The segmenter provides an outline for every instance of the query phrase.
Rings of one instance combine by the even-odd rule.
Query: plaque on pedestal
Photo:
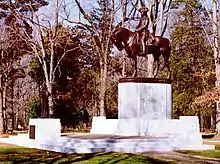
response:
[[[30,125],[29,128],[29,139],[35,139],[35,125]]]

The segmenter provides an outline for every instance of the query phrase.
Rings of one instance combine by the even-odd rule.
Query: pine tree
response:
[[[214,85],[214,72],[213,57],[211,47],[209,44],[203,29],[204,27],[208,27],[208,23],[204,15],[202,7],[199,1],[188,0],[178,4],[179,8],[176,14],[177,19],[174,23],[173,30],[171,34],[172,47],[171,64],[172,75],[173,85],[173,101],[174,117],[182,115],[192,115],[201,112],[201,109],[197,108],[193,108],[192,104],[195,98],[203,93]],[[203,110],[203,113],[206,113],[211,110]]]

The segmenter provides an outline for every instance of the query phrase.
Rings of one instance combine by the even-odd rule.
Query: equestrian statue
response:
[[[161,69],[162,71],[166,66],[168,70],[168,77],[166,78],[170,79],[171,76],[169,64],[169,58],[171,49],[169,40],[160,36],[155,36],[151,33],[148,30],[149,18],[147,12],[148,14],[148,8],[144,6],[139,9],[140,14],[141,12],[141,17],[135,32],[133,32],[125,28],[116,26],[111,36],[111,39],[113,43],[117,48],[121,52],[124,48],[127,53],[129,59],[130,57],[134,62],[134,63],[133,67],[134,71],[132,76],[137,76],[137,56],[145,56],[148,54],[153,54],[154,60],[154,62],[156,66],[156,68],[154,72],[154,77],[156,77],[158,73],[159,65],[159,58],[161,54],[164,60],[164,63]]]

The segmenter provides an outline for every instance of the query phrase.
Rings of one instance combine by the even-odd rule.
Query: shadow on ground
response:
[[[6,148],[0,148],[0,163],[6,163],[4,162],[20,164],[27,163],[25,164],[32,163],[52,163],[56,164],[60,163],[64,164],[75,163],[100,163],[98,164],[111,163],[162,163],[160,164],[166,163],[170,163],[168,162],[146,156],[130,154],[126,153],[119,153],[109,152],[101,153],[79,154],[69,154],[52,152],[41,150],[36,149],[20,148],[12,148],[8,147]]]

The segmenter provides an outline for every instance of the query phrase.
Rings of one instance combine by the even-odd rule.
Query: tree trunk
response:
[[[49,114],[49,117],[54,117],[54,104],[52,95],[49,95],[48,98]]]
[[[213,16],[212,14],[213,22],[213,34],[214,42],[213,47],[215,63],[216,82],[215,84],[217,88],[218,87],[220,86],[220,65],[219,56],[218,39],[218,26],[217,22],[218,24],[217,15],[217,0],[213,0],[212,3]],[[218,109],[220,108],[217,108],[216,111],[217,115],[216,116],[217,124],[220,124],[219,122],[220,118],[220,114],[219,116],[220,111]],[[220,125],[217,125],[219,126],[216,126],[217,128],[218,133],[220,130]],[[217,102],[217,106],[219,106],[220,97],[219,96],[219,101]]]
[[[103,73],[104,75],[104,70],[105,69],[101,68],[101,73],[100,82],[101,80],[100,89],[100,107],[99,114],[100,116],[104,116],[104,113],[105,99],[104,84]]]
[[[126,17],[127,10],[127,6],[126,3],[127,5],[127,0],[121,0],[122,12],[123,16],[122,21],[122,27],[124,27],[124,23],[126,23],[124,21]],[[125,73],[126,69],[125,71],[126,61],[126,53],[124,49],[122,52],[122,77],[125,77]]]
[[[101,84],[100,89],[100,114],[99,112],[100,116],[105,116],[105,99],[106,85],[107,69],[107,56],[108,55],[104,54],[104,63],[102,58],[100,59],[101,73],[100,79],[101,83],[100,86]]]
[[[218,26],[217,22],[218,24],[217,15],[217,1],[215,0],[213,0],[212,9],[213,7],[213,29],[214,45],[214,52],[215,64],[216,78],[218,83],[220,80],[220,67],[219,54],[218,39]]]
[[[3,111],[3,96],[2,81],[2,74],[0,74],[0,134],[3,134],[4,132],[4,125],[3,122],[4,124]]]
[[[10,96],[11,100],[10,102],[11,106],[12,118],[12,131],[15,130],[15,119],[16,113],[14,109],[14,80],[12,80],[11,85],[10,83],[10,87],[9,85],[11,92],[10,90],[11,94]]]
[[[147,69],[148,73],[148,77],[153,77],[154,71],[154,66],[153,62],[154,64],[154,59],[153,54],[148,54],[148,58],[147,63],[148,64]],[[150,25],[151,23],[151,27],[149,31],[154,34],[155,34],[155,29],[154,20],[155,10],[155,6],[157,2],[155,0],[151,3],[153,3],[151,7],[150,12],[147,12],[150,14],[151,13],[153,17],[152,16],[153,20],[151,20]],[[147,15],[149,16],[150,19],[151,17],[151,15]]]
[[[200,118],[200,132],[204,132],[204,117],[201,113]]]
[[[215,130],[216,128],[216,111],[214,110],[211,115],[212,119],[212,130]]]
[[[52,83],[49,83],[48,88],[48,101],[49,115],[50,118],[54,117],[54,105],[52,91]]]
[[[160,5],[160,15],[159,19],[160,23],[159,21],[159,26],[157,35],[161,36],[162,34],[163,27],[164,15],[163,7],[164,3],[164,0],[161,0]]]
[[[220,103],[218,100],[216,103],[216,129],[219,134],[220,131]]]
[[[48,94],[45,87],[46,86],[42,87],[41,96],[40,95],[41,99],[41,118],[47,118],[49,116],[48,109],[48,95],[47,97]]]

